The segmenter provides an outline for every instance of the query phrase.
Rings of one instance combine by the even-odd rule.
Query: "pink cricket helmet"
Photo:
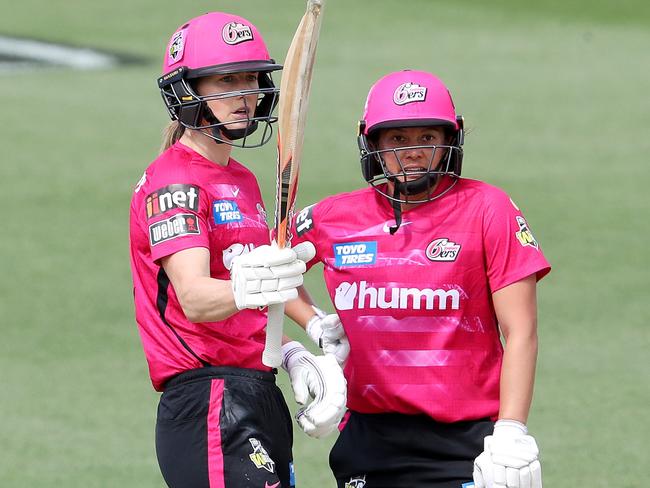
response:
[[[162,76],[157,80],[170,117],[190,129],[212,129],[205,133],[219,142],[235,145],[231,141],[243,138],[242,147],[260,146],[269,140],[272,132],[270,124],[274,123],[278,118],[270,116],[276,104],[279,91],[273,83],[270,73],[282,69],[269,55],[265,42],[256,27],[245,18],[222,12],[210,12],[187,21],[176,30],[168,42],[163,61]],[[197,94],[192,85],[192,80],[206,76],[240,72],[259,72],[259,90],[243,92],[232,92],[232,97],[258,93],[258,102],[254,116],[249,119],[247,128],[234,130],[216,119],[205,102],[213,98],[226,98],[230,94],[224,92],[216,97],[203,97]],[[246,144],[246,137],[256,130],[260,122],[267,124],[259,144]]]
[[[163,76],[180,67],[189,69],[188,79],[209,74],[231,73],[245,71],[267,72],[282,69],[270,58],[265,42],[255,26],[244,18],[231,14],[219,12],[210,12],[192,19],[179,27],[169,40],[163,63]]]
[[[448,176],[454,179],[460,176],[462,164],[464,131],[462,118],[456,114],[454,103],[447,88],[440,79],[428,72],[408,70],[390,73],[378,80],[370,89],[365,105],[363,117],[359,124],[358,139],[363,177],[380,193],[395,203],[419,203],[437,198],[445,193],[429,193],[425,200],[412,200],[407,197],[433,188],[441,176]],[[449,145],[437,146],[434,150],[446,151],[444,157],[437,167],[429,167],[428,171],[410,175],[406,170],[396,174],[389,173],[382,155],[388,151],[378,150],[372,142],[377,131],[381,129],[400,127],[427,127],[430,126],[444,126],[450,137]],[[389,194],[384,183],[393,181],[394,191]],[[389,150],[400,160],[400,149]],[[400,183],[409,177],[418,176],[417,180]]]
[[[421,71],[404,70],[389,74],[377,81],[370,89],[365,106],[363,118],[363,134],[367,135],[374,131],[382,128],[395,127],[424,126],[443,125],[458,130],[458,124],[454,106],[450,93],[442,81],[432,74]]]

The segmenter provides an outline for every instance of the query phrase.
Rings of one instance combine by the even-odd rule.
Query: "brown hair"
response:
[[[185,131],[185,127],[180,124],[177,120],[173,120],[164,128],[163,133],[163,141],[161,147],[161,152],[166,150],[179,140]]]

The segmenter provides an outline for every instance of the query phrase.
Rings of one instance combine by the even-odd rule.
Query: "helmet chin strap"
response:
[[[435,185],[438,175],[426,174],[412,181],[401,182],[395,177],[390,178],[394,187],[391,201],[395,217],[395,225],[389,228],[391,236],[395,234],[401,225],[402,221],[402,214],[401,203],[408,203],[408,195],[416,195],[432,189]],[[405,202],[400,201],[399,196],[401,195],[407,196]]]
[[[221,140],[224,136],[230,140],[239,140],[251,134],[257,130],[258,126],[258,121],[253,121],[248,124],[248,126],[242,129],[228,129],[223,126],[217,126],[210,128],[214,139],[217,144],[222,144],[225,143]],[[221,124],[221,122],[216,118],[211,110],[205,105],[203,116],[207,122],[211,125]]]
[[[398,182],[395,182],[394,187],[393,194],[393,198],[391,202],[395,218],[395,225],[391,226],[389,229],[390,234],[393,235],[397,232],[402,222],[402,216],[401,203],[399,200],[400,191],[398,188]]]

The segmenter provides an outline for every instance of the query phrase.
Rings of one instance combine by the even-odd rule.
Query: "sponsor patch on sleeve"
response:
[[[225,224],[242,221],[243,217],[235,200],[217,200],[212,202],[212,213],[215,224]]]
[[[516,237],[520,244],[524,247],[528,246],[533,247],[538,250],[539,246],[537,242],[529,228],[526,221],[523,217],[518,215],[516,218],[518,224],[519,230],[515,233]]]
[[[370,265],[375,264],[377,255],[377,241],[368,241],[366,242],[337,243],[333,245],[335,261],[335,265],[339,267],[351,266]]]
[[[170,184],[155,191],[148,195],[145,200],[145,204],[147,219],[150,219],[159,216],[172,209],[181,208],[194,211],[198,211],[199,205],[199,189],[197,186],[185,184]]]
[[[187,235],[195,235],[200,234],[200,230],[197,216],[193,214],[178,214],[164,220],[154,223],[149,226],[149,236],[151,245],[153,246],[172,239]]]
[[[296,230],[296,234],[300,237],[309,231],[314,227],[314,224],[312,215],[313,205],[301,209],[296,218],[295,224]]]

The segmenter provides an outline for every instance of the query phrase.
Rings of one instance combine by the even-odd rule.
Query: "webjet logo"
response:
[[[460,306],[460,292],[454,289],[447,290],[426,288],[422,289],[393,287],[392,288],[368,286],[366,281],[359,282],[341,282],[335,290],[335,305],[338,310],[367,309],[377,309],[450,310],[458,310]]]

